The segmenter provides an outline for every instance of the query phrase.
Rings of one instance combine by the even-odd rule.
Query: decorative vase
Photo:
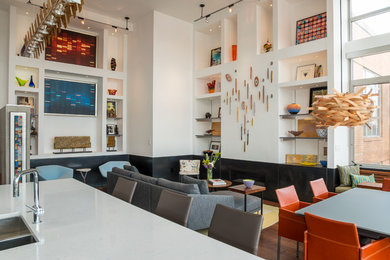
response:
[[[33,77],[31,74],[30,79],[29,87],[35,88],[35,85],[33,81]]]
[[[116,89],[108,89],[109,96],[110,95],[116,95],[117,91]]]
[[[232,61],[236,61],[237,57],[237,45],[232,45]]]
[[[207,179],[209,180],[213,178],[213,168],[207,168]]]
[[[25,85],[28,81],[29,80],[24,80],[18,77],[15,77],[18,83],[18,85],[22,87],[22,86],[26,86]]]
[[[115,71],[117,66],[116,60],[117,59],[113,58],[111,60],[111,70],[114,71]]]
[[[263,49],[264,47],[265,52],[270,52],[272,48],[272,43],[271,43],[267,40],[268,41],[264,44]]]
[[[317,135],[322,138],[326,138],[327,136],[327,129],[325,128],[317,128],[316,131]]]
[[[301,105],[294,103],[290,104],[287,107],[288,112],[291,114],[298,114],[301,109]]]

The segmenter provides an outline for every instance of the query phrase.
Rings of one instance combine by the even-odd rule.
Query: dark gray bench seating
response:
[[[165,189],[182,194],[193,197],[193,201],[190,212],[188,223],[188,228],[195,230],[209,228],[216,204],[221,204],[230,207],[242,210],[244,209],[244,199],[243,194],[227,191],[219,191],[209,193],[206,180],[198,180],[187,176],[183,176],[183,183],[171,181],[161,178],[156,178],[130,171],[126,169],[114,168],[112,172],[108,172],[107,177],[107,192],[111,195],[119,176],[128,179],[138,182],[136,188],[132,201],[132,204],[150,212],[154,212],[156,208],[162,190]],[[254,212],[260,210],[261,202],[260,198],[253,196],[248,196],[248,200],[247,211]]]

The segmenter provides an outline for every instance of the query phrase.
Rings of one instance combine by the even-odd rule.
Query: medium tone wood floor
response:
[[[263,230],[261,234],[259,248],[258,252],[258,256],[268,260],[272,260],[277,259],[277,250],[278,228],[278,223],[277,223]],[[296,242],[282,237],[281,244],[281,253],[280,260],[297,260],[296,253]],[[300,248],[299,259],[304,259],[303,254],[303,245],[304,244],[300,243]]]

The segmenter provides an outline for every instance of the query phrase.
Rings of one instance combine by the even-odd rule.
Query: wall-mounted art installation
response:
[[[45,100],[44,109],[45,114],[47,114],[89,116],[96,116],[96,84],[92,83],[80,82],[56,79],[52,78],[45,78],[44,99]]]
[[[259,84],[259,78],[256,76],[254,79],[254,85],[256,88]]]
[[[61,30],[61,32],[54,36],[51,43],[46,48],[45,55],[45,59],[50,61],[54,61],[73,64],[87,66],[92,67],[96,67],[96,37],[94,36],[66,30]]]
[[[220,65],[221,63],[221,47],[214,49],[211,50],[211,57],[210,66]]]
[[[232,79],[230,75],[231,74],[226,74],[225,76],[227,81],[230,82],[232,81]]]
[[[108,100],[107,103],[107,118],[116,118],[117,116],[117,106],[116,101],[110,100]]]
[[[314,78],[314,76],[316,64],[308,64],[310,65],[298,66],[297,69],[297,80],[303,80],[310,79]]]
[[[320,14],[316,15],[303,19],[297,21],[296,24],[296,43],[297,45],[303,43],[327,37],[327,13],[325,12]]]

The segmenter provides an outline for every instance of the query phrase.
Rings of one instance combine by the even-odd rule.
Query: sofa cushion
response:
[[[139,173],[139,170],[133,165],[126,165],[125,164],[124,169],[137,173]]]
[[[164,187],[181,192],[188,194],[200,194],[199,186],[196,184],[186,184],[172,181],[162,178],[158,178],[158,180],[157,184]]]
[[[198,185],[200,192],[200,194],[209,194],[209,190],[207,181],[205,180],[201,180],[197,179],[187,176],[182,176],[182,182],[188,184],[194,184]]]
[[[132,178],[144,181],[145,182],[153,184],[157,184],[157,178],[156,178],[142,174],[138,173],[133,173],[131,176]]]
[[[341,193],[352,189],[352,187],[350,186],[341,186],[341,185],[335,188],[335,190],[336,193]]]
[[[244,211],[244,194],[242,194],[235,192],[226,190],[222,190],[220,191],[212,192],[209,194],[214,195],[229,195],[234,197],[234,208],[240,210]],[[252,212],[260,210],[261,206],[261,199],[255,196],[249,195],[247,195],[247,212]]]
[[[374,174],[370,175],[371,176],[359,175],[351,174],[350,177],[351,175],[352,188],[358,187],[357,186],[358,184],[363,182],[374,183],[375,183],[375,178]]]
[[[340,178],[340,182],[341,186],[351,186],[351,179],[350,174],[360,175],[360,170],[359,165],[353,166],[339,166],[338,164],[337,168],[338,167]]]
[[[132,177],[132,174],[135,172],[131,172],[131,171],[116,167],[115,166],[112,170],[112,172],[118,173],[128,177]]]

